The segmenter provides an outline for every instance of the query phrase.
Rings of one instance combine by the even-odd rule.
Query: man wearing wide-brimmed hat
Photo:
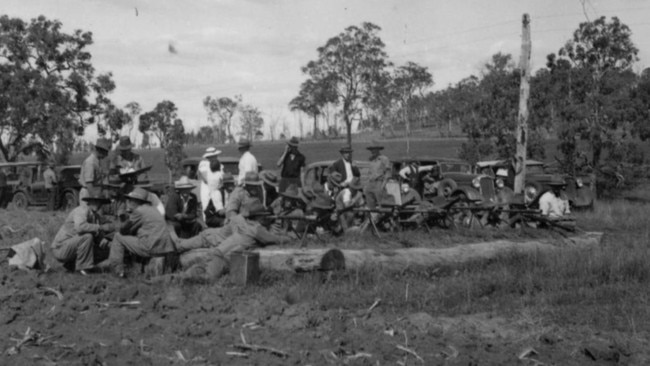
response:
[[[79,182],[82,188],[79,193],[80,204],[85,205],[83,198],[90,196],[97,196],[101,194],[101,185],[107,177],[108,173],[102,166],[102,162],[107,156],[111,148],[111,142],[105,138],[99,138],[94,145],[94,150],[84,161],[81,166],[79,177]]]
[[[279,180],[275,172],[266,170],[259,173],[259,176],[262,182],[262,196],[261,200],[265,207],[269,207],[272,203],[274,201],[278,198],[278,194]]]
[[[179,238],[188,238],[196,235],[203,229],[197,219],[198,207],[197,197],[192,192],[195,186],[187,176],[183,176],[174,183],[174,190],[169,193],[165,208],[165,215],[166,219],[173,227],[176,233]]]
[[[128,220],[121,225],[120,232],[115,235],[110,245],[110,251],[109,258],[98,265],[101,269],[112,268],[120,277],[124,277],[124,252],[128,251],[140,257],[147,258],[163,256],[172,258],[176,252],[176,248],[163,215],[152,207],[148,198],[149,193],[143,188],[137,187],[126,196],[128,209],[130,213]]]
[[[352,155],[353,149],[349,146],[343,146],[339,151],[341,155],[341,158],[333,163],[329,168],[329,173],[337,172],[341,174],[342,178],[341,187],[345,187],[349,185],[355,177],[360,177],[360,172],[358,168],[353,164],[352,159]]]
[[[392,168],[391,163],[387,157],[380,152],[385,148],[374,141],[373,144],[367,147],[371,154],[369,159],[370,163],[368,177],[368,182],[364,190],[367,207],[374,210],[378,203],[383,199],[384,193],[384,188],[387,182],[391,178]]]
[[[139,170],[145,167],[144,161],[140,155],[135,153],[132,151],[133,145],[129,136],[121,136],[115,150],[115,154],[112,159],[111,164],[112,170],[116,173],[132,170]]]
[[[85,275],[94,267],[94,253],[95,245],[108,245],[103,243],[107,235],[114,231],[114,226],[110,224],[102,224],[100,208],[111,201],[100,196],[89,196],[82,198],[86,205],[81,205],[72,210],[57,233],[52,243],[52,252],[55,258],[65,266],[69,270],[75,270],[79,273]]]
[[[279,192],[283,192],[290,184],[294,184],[300,187],[301,185],[301,175],[306,163],[306,158],[298,149],[299,143],[299,139],[294,136],[288,141],[284,150],[276,165],[281,170],[280,177]]]
[[[244,185],[244,179],[247,173],[258,173],[258,163],[254,155],[250,152],[251,144],[248,139],[241,139],[238,144],[238,150],[241,155],[239,161],[238,170],[237,185]]]
[[[250,172],[245,175],[243,182],[243,186],[239,186],[234,189],[230,195],[225,210],[226,219],[228,220],[232,217],[240,213],[242,208],[246,205],[253,199],[259,200],[263,199],[262,185],[263,183],[258,173]]]
[[[566,181],[560,175],[554,175],[548,185],[552,188],[543,194],[542,195],[539,200],[539,207],[543,216],[547,216],[551,219],[556,219],[563,218],[570,214],[570,209],[568,200],[563,191],[566,187]]]
[[[323,188],[324,192],[328,194],[331,198],[335,198],[338,194],[342,188],[341,184],[343,181],[343,177],[341,173],[335,171],[330,173],[327,177],[327,179]]]
[[[356,216],[354,209],[363,207],[365,203],[362,191],[363,188],[358,178],[355,178],[348,186],[341,190],[335,199],[336,211],[338,215],[340,223],[344,231],[347,230],[354,226],[354,220]]]
[[[208,147],[204,153],[198,167],[198,177],[200,181],[200,195],[199,200],[201,204],[201,210],[204,222],[206,219],[206,211],[212,202],[213,209],[217,211],[223,211],[223,198],[221,194],[221,190],[223,182],[223,171],[218,157],[223,152],[213,147]]]

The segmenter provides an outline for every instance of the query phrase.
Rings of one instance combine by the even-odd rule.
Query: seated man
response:
[[[233,176],[230,172],[223,173],[223,178],[221,192],[222,202],[221,206],[224,208],[218,209],[210,202],[207,207],[204,213],[205,215],[205,225],[209,228],[213,228],[222,227],[226,220],[226,215],[225,215],[227,204],[232,193],[235,189],[235,181]]]
[[[198,202],[197,197],[191,192],[196,186],[189,181],[188,176],[184,176],[174,183],[174,190],[170,191],[165,208],[165,215],[166,219],[173,227],[176,233],[179,238],[188,238],[196,235],[201,231],[202,227],[198,220]]]
[[[563,191],[567,185],[564,179],[558,176],[554,176],[549,184],[551,189],[543,194],[539,199],[539,206],[542,215],[547,217],[552,220],[555,220],[567,218],[570,213],[569,203]]]
[[[157,256],[167,256],[171,261],[176,253],[176,248],[169,231],[163,215],[152,206],[148,197],[150,193],[138,186],[126,196],[129,215],[128,220],[121,225],[120,232],[115,235],[110,245],[109,258],[99,264],[98,268],[113,268],[117,276],[124,277],[124,260],[125,250],[143,258],[149,258]]]
[[[239,186],[234,189],[230,195],[225,210],[226,221],[234,216],[241,213],[242,207],[249,204],[254,199],[262,200],[262,182],[259,177],[258,173],[252,172],[247,172],[242,180],[243,186]]]
[[[362,191],[363,188],[358,178],[354,178],[350,185],[342,189],[337,196],[335,200],[336,212],[340,223],[343,230],[346,231],[355,226],[355,219],[359,217],[353,210],[356,208],[362,208],[365,204],[365,203]]]
[[[111,202],[108,199],[97,196],[89,196],[82,198],[86,205],[80,205],[71,211],[56,235],[52,244],[52,250],[54,257],[68,269],[72,271],[76,270],[79,274],[86,275],[94,266],[94,251],[95,245],[103,244],[104,236],[113,231],[113,227],[110,223],[102,225],[100,211],[102,205]]]
[[[296,184],[290,184],[271,205],[271,209],[276,216],[304,217],[308,200],[305,196],[301,194],[300,190]],[[272,226],[272,232],[284,232],[288,231],[303,232],[305,229],[305,222],[298,220],[289,220],[277,219]]]

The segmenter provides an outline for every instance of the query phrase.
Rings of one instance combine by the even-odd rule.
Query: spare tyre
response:
[[[437,183],[438,187],[437,192],[439,196],[447,197],[447,198],[451,196],[451,195],[457,188],[457,184],[454,180],[449,178],[446,178]]]

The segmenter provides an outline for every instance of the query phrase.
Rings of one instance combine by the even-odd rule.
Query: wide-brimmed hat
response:
[[[329,196],[323,195],[318,195],[311,203],[311,207],[326,210],[332,209],[334,205],[332,200]]]
[[[238,143],[238,148],[250,148],[251,146],[251,142],[247,139],[241,139]]]
[[[126,178],[140,175],[152,169],[152,166],[148,166],[139,169],[129,168],[120,168],[119,170],[119,174],[118,174],[120,178]]]
[[[350,183],[349,188],[357,190],[359,190],[363,188],[362,183],[361,185],[360,179],[356,178],[354,178]]]
[[[255,199],[248,202],[242,207],[240,211],[243,217],[252,218],[262,216],[267,216],[271,214],[269,210],[263,205],[259,199]]]
[[[550,185],[548,186],[566,186],[566,182],[563,177],[562,177],[558,175],[554,175],[555,176],[552,176],[551,180],[548,184]]]
[[[378,142],[374,141],[373,141],[371,145],[366,148],[367,149],[372,151],[373,150],[383,150],[384,148],[384,146],[381,146]]]
[[[110,151],[112,145],[111,141],[105,138],[98,138],[95,144],[95,148],[103,150],[107,152]]]
[[[195,188],[196,186],[191,182],[187,176],[181,176],[178,180],[174,182],[174,188],[177,190],[190,190]]]
[[[135,189],[126,195],[126,198],[139,202],[143,203],[147,203],[149,202],[148,198],[149,194],[150,193],[141,187],[136,187]]]
[[[295,136],[291,138],[287,143],[289,146],[296,147],[299,145],[299,139]]]
[[[302,200],[303,198],[301,194],[300,190],[296,184],[290,184],[286,189],[285,191],[280,193],[281,196],[291,199],[298,200]]]
[[[212,147],[208,147],[205,151],[202,157],[204,158],[208,158],[220,155],[223,152],[220,150],[215,149],[217,148]]]
[[[352,150],[351,146],[345,146],[339,149],[340,154],[341,153],[349,153],[353,152],[353,148]]]
[[[119,138],[119,142],[117,148],[119,150],[128,150],[132,149],[133,146],[129,136],[122,136]]]
[[[341,182],[343,181],[343,177],[341,173],[337,172],[333,172],[327,177],[327,181],[331,184],[335,186],[340,186]]]
[[[82,198],[83,201],[88,202],[93,202],[101,204],[107,204],[111,202],[108,198],[97,195],[93,195],[86,197]]]
[[[244,177],[243,184],[246,185],[250,185],[257,186],[262,185],[263,182],[261,181],[259,176],[258,173],[254,172],[247,172]]]
[[[230,173],[228,172],[224,172],[223,174],[222,183],[225,184],[234,184],[235,182],[234,176]]]
[[[276,174],[276,173],[266,170],[262,171],[259,175],[263,182],[273,187],[278,187],[279,183],[279,180]]]

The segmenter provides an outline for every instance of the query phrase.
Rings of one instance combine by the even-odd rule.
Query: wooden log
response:
[[[562,239],[534,240],[522,241],[502,240],[470,244],[464,244],[448,248],[410,248],[386,250],[370,249],[364,249],[360,250],[267,248],[257,250],[260,254],[260,268],[265,269],[300,271],[320,270],[353,269],[365,267],[379,267],[390,270],[402,270],[409,267],[428,267],[447,264],[456,264],[478,260],[490,259],[507,252],[526,252],[549,251],[567,248],[586,248],[598,246],[604,233],[596,232],[589,232],[582,234]]]
[[[438,265],[453,264],[489,259],[508,252],[522,252],[551,251],[566,248],[585,248],[598,246],[602,237],[603,233],[590,232],[578,236],[570,237],[560,240],[533,240],[517,242],[509,240],[503,240],[479,243],[458,245],[454,247],[437,249],[431,248],[417,248],[386,250],[374,250],[370,249],[360,250],[343,250],[346,269],[354,269],[364,267],[379,267],[391,270],[402,270],[409,267],[429,267]]]

